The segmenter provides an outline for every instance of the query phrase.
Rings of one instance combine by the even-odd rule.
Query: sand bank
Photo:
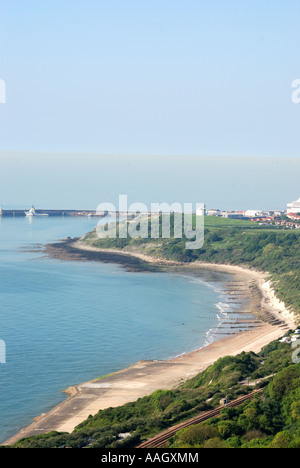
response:
[[[113,250],[111,260],[116,263],[122,263],[131,268],[133,264],[128,259],[137,258],[139,268],[143,267],[142,262],[146,262],[178,272],[194,272],[202,269],[226,272],[232,274],[231,290],[242,294],[249,293],[251,299],[249,312],[257,317],[256,326],[248,331],[241,332],[221,339],[199,350],[165,361],[143,361],[101,379],[97,379],[74,386],[66,390],[70,396],[62,403],[49,412],[35,419],[33,423],[5,442],[6,446],[14,443],[21,438],[53,431],[70,432],[90,415],[94,415],[100,410],[110,407],[116,407],[150,394],[157,389],[171,389],[202,371],[221,357],[229,355],[236,355],[243,351],[259,352],[268,343],[283,336],[288,329],[292,329],[296,327],[293,314],[284,307],[277,299],[271,287],[267,274],[236,266],[211,264],[196,262],[190,265],[167,261],[163,259],[156,259],[140,253],[133,253]],[[103,261],[109,261],[109,251],[86,247],[78,242],[68,242],[66,250],[62,244],[58,244],[56,249],[48,248],[48,255],[65,260],[89,260],[102,261],[102,251],[105,256]],[[88,253],[88,259],[84,254]]]

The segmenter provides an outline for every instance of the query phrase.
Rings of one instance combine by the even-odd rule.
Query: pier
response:
[[[134,217],[138,214],[136,212],[124,211],[111,211],[99,212],[95,210],[60,210],[62,209],[57,210],[49,209],[51,210],[41,209],[35,209],[36,215],[44,215],[60,217],[61,216],[89,216],[102,218],[108,215],[119,216],[123,216],[127,215],[130,219]],[[29,210],[22,210],[18,209],[8,210],[0,208],[0,216],[5,217],[25,217],[25,211]],[[149,212],[137,212],[141,215],[149,216]]]
[[[37,215],[41,215],[56,216],[56,217],[61,216],[93,216],[102,217],[105,215],[102,213],[98,213],[94,210],[40,210],[36,209],[35,211]],[[25,211],[27,210],[18,210],[20,209],[12,210],[8,210],[2,209],[0,215],[0,216],[5,217],[25,217]]]

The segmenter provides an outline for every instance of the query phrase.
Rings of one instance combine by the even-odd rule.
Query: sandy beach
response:
[[[205,369],[221,357],[229,355],[236,355],[243,351],[259,352],[268,343],[283,336],[287,330],[296,328],[295,317],[274,294],[267,274],[237,266],[201,263],[184,264],[153,258],[137,252],[111,251],[97,249],[83,245],[79,240],[46,246],[46,253],[54,258],[65,260],[84,261],[89,260],[120,263],[126,268],[137,268],[142,270],[146,264],[181,273],[186,272],[192,273],[204,269],[230,273],[232,280],[228,285],[228,293],[245,298],[249,297],[248,305],[249,309],[244,312],[255,316],[247,331],[240,332],[221,339],[199,350],[165,361],[143,361],[105,377],[76,385],[66,390],[69,396],[66,400],[46,414],[42,415],[35,419],[32,423],[2,445],[11,445],[21,438],[53,431],[70,432],[90,415],[94,415],[100,410],[110,407],[115,407],[135,400],[149,394],[158,389],[171,389]]]

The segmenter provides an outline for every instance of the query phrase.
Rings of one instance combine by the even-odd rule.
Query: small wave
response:
[[[201,278],[190,275],[187,275],[181,274],[181,276],[187,279],[189,279],[190,282],[195,283],[201,284],[214,290],[215,292],[223,294],[222,293],[225,291],[218,289],[218,287],[216,285],[211,282],[201,279]]]
[[[228,317],[228,313],[230,309],[231,308],[229,304],[221,302],[220,302],[216,304],[217,309],[220,311],[223,316]],[[218,318],[218,315],[217,316]]]
[[[213,328],[209,330],[206,333],[205,347],[206,346],[207,346],[214,342],[215,340],[214,334],[215,328]]]

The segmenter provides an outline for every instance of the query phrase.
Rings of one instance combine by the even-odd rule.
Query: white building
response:
[[[204,203],[203,205],[197,208],[196,213],[197,216],[204,216],[206,211],[206,208]]]
[[[258,210],[248,210],[246,211],[245,212],[245,217],[253,218],[256,217],[260,217],[264,216],[263,212]]]
[[[221,214],[221,210],[217,209],[211,209],[207,210],[207,215],[210,216],[220,216]]]
[[[287,207],[287,213],[300,213],[300,197],[298,200],[288,204]]]

